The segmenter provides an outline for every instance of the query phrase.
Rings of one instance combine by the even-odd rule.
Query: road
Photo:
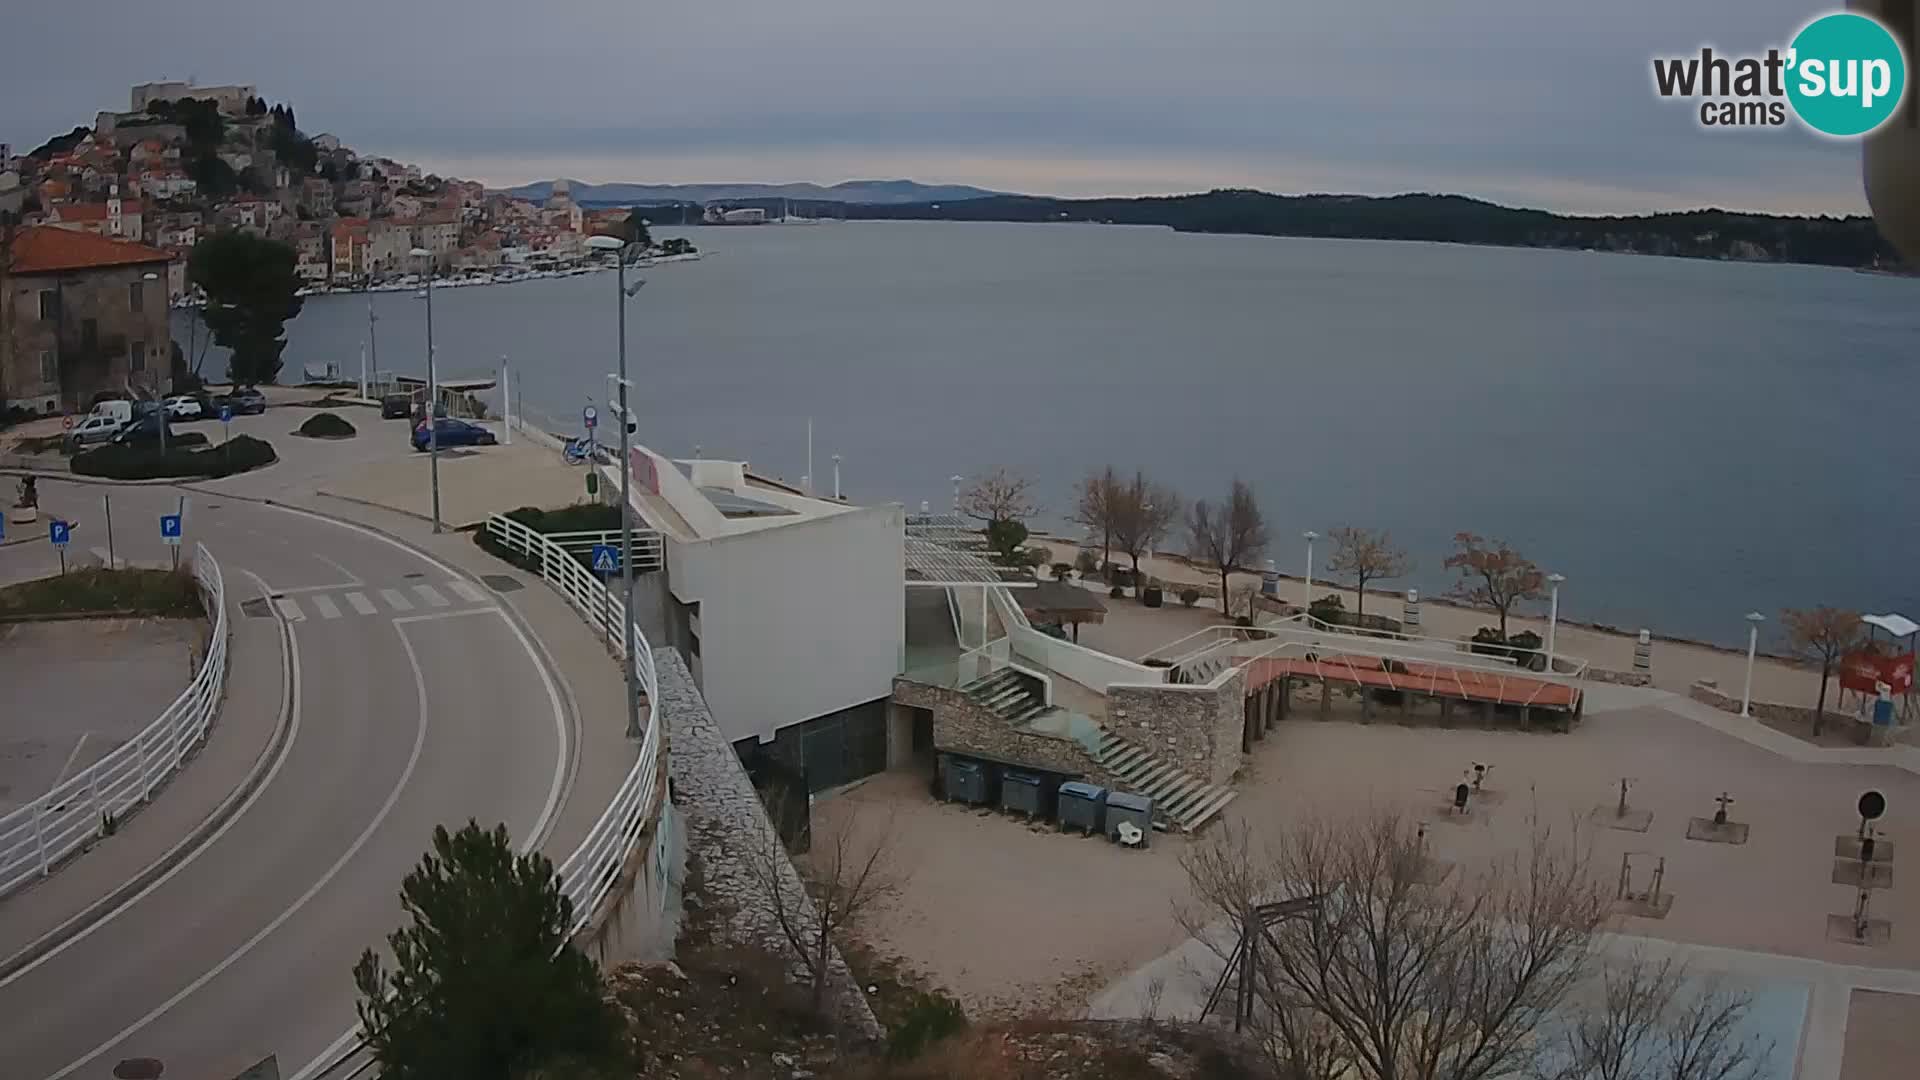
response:
[[[98,924],[0,982],[0,1073],[11,1078],[105,1077],[126,1057],[158,1057],[170,1076],[224,1078],[273,1053],[289,1076],[332,1044],[354,1021],[350,968],[362,949],[379,943],[401,920],[397,886],[428,845],[434,825],[505,822],[517,841],[539,837],[549,825],[573,771],[574,739],[558,686],[521,629],[482,587],[423,554],[357,527],[233,498],[190,494],[186,539],[203,541],[224,569],[232,618],[282,620],[288,649],[286,711],[291,734],[258,791],[203,847]],[[168,558],[157,524],[183,493],[166,487],[107,488],[42,480],[42,510],[81,521],[75,548],[104,547],[101,495],[112,495],[116,557],[151,564]],[[0,580],[16,579],[57,560],[44,543],[0,549]]]

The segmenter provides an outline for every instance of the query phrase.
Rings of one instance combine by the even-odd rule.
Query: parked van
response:
[[[89,419],[97,417],[107,417],[122,425],[129,423],[134,417],[134,403],[127,400],[104,400],[96,403],[89,415]]]

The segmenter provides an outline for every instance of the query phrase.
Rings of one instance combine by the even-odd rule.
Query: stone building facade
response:
[[[86,409],[95,395],[106,391],[158,393],[167,385],[171,352],[168,275],[173,257],[165,251],[89,233],[42,226],[0,234],[0,400],[43,413]]]

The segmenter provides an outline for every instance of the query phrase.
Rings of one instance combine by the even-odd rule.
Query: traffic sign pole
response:
[[[106,526],[106,531],[108,551],[107,567],[110,571],[115,568],[116,562],[114,554],[114,548],[111,513],[110,495],[103,495],[103,501]]]

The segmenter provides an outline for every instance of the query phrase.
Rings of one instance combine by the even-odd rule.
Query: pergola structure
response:
[[[983,648],[986,644],[985,629],[988,621],[989,591],[994,588],[1013,589],[1032,589],[1039,583],[1034,581],[1008,580],[1002,576],[1002,570],[977,553],[984,542],[979,530],[970,528],[965,519],[947,515],[908,515],[904,545],[905,585],[909,587],[955,589],[979,588]]]

